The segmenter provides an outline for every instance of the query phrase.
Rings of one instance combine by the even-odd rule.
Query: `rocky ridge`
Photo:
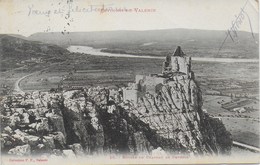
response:
[[[1,113],[1,124],[2,128],[1,139],[1,147],[3,153],[14,155],[46,154],[52,156],[67,156],[72,154],[77,156],[90,155],[99,155],[109,153],[130,153],[134,154],[143,153],[150,154],[156,149],[160,148],[169,153],[183,153],[199,155],[216,154],[226,154],[230,152],[231,144],[230,134],[225,129],[222,123],[217,119],[210,118],[207,114],[201,111],[201,96],[199,90],[194,82],[176,81],[176,86],[172,85],[164,86],[160,94],[155,96],[147,94],[142,98],[140,98],[136,106],[130,101],[123,102],[123,97],[120,90],[111,92],[107,89],[103,88],[92,88],[53,93],[49,92],[35,92],[21,96],[10,96],[3,101]]]

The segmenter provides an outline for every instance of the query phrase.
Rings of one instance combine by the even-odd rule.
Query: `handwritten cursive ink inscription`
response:
[[[35,15],[43,15],[47,17],[49,17],[51,13],[51,10],[47,9],[48,10],[40,10],[34,9],[34,5],[30,5],[29,7],[28,5],[29,11],[28,12],[28,16]]]
[[[237,31],[238,31],[240,26],[243,22],[246,15],[250,28],[251,32],[251,34],[255,42],[256,43],[257,43],[252,27],[250,18],[246,11],[244,10],[249,0],[247,0],[245,4],[241,9],[238,15],[239,16],[235,15],[235,21],[234,19],[231,23],[231,27],[227,30],[225,39],[223,41],[217,53],[217,56],[224,45],[227,39],[228,38],[230,37],[233,42],[236,42],[235,38],[236,40],[238,37]]]

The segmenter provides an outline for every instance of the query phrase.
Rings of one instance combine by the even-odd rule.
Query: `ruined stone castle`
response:
[[[179,79],[194,79],[194,74],[191,70],[191,57],[186,56],[186,55],[182,50],[180,46],[178,46],[173,54],[171,55],[166,56],[166,59],[163,63],[162,72],[161,74],[143,75],[136,75],[135,80],[135,84],[131,85],[131,86],[124,89],[123,88],[123,93],[124,101],[128,100],[133,102],[136,103],[138,99],[139,98],[143,96],[147,93],[152,94],[156,94],[160,91],[162,86],[168,83],[175,81]]]

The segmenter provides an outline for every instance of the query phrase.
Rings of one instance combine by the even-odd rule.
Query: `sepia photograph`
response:
[[[1,165],[35,165],[62,164],[66,165],[109,164],[197,164],[260,163],[260,122],[259,99],[259,0],[135,0],[0,0],[0,123]]]

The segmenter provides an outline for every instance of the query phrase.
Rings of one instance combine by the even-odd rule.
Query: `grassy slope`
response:
[[[52,62],[56,60],[61,60],[65,58],[68,52],[67,50],[62,48],[55,45],[42,43],[37,41],[31,41],[20,38],[18,38],[13,36],[2,34],[4,35],[0,35],[0,56],[1,62],[0,66],[1,71],[5,71],[10,69],[19,67],[23,66],[23,65],[19,63],[23,60],[27,60],[33,58],[31,57],[37,58],[41,58],[45,59],[46,62]]]

